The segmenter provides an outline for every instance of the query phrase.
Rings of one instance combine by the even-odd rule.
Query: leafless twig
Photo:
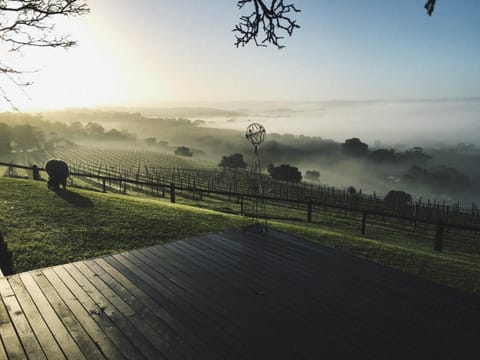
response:
[[[89,9],[84,0],[0,0],[0,47],[10,52],[18,52],[25,47],[58,48],[70,48],[77,43],[67,35],[57,34],[55,27],[55,19],[61,16],[65,16],[69,17],[81,15],[88,13]],[[0,74],[5,76],[7,80],[22,89],[32,83],[28,81],[23,81],[22,76],[26,72],[6,63],[7,60],[3,56],[0,60]],[[12,101],[8,97],[3,88],[0,88],[0,97],[2,97],[13,107]]]
[[[427,11],[428,15],[431,16],[434,10],[435,6],[435,4],[436,0],[428,0],[424,7]]]
[[[234,29],[236,39],[235,44],[237,47],[247,45],[251,40],[258,46],[266,46],[266,43],[270,43],[276,46],[280,49],[285,47],[278,42],[284,38],[278,34],[281,29],[291,36],[295,28],[301,27],[290,17],[291,13],[300,12],[300,10],[296,8],[294,4],[285,4],[283,0],[272,0],[269,7],[266,6],[263,0],[239,0],[237,3],[238,8],[241,9],[248,4],[253,5],[253,10],[251,14],[240,17],[240,23],[236,25]],[[260,42],[258,38],[261,31],[266,35]]]

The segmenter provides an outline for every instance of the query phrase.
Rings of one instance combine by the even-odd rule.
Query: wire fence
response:
[[[445,248],[468,253],[480,254],[480,241],[479,237],[480,223],[478,209],[465,209],[458,206],[448,206],[444,204],[417,201],[404,206],[390,207],[382,199],[344,193],[342,198],[337,191],[330,191],[324,187],[323,191],[302,185],[286,186],[281,183],[268,182],[266,188],[275,189],[267,192],[262,196],[254,196],[248,193],[242,183],[246,180],[238,173],[225,173],[200,169],[169,168],[162,171],[127,172],[118,167],[107,168],[83,163],[74,163],[70,166],[73,183],[77,178],[88,184],[105,192],[110,191],[126,193],[130,191],[141,192],[151,196],[168,197],[173,204],[180,197],[202,202],[206,196],[234,205],[224,210],[244,216],[253,215],[246,212],[245,202],[254,198],[263,200],[267,205],[269,218],[322,224],[334,219],[333,226],[351,226],[353,230],[365,235],[371,226],[377,232],[384,232],[386,236],[395,231],[411,231],[413,238],[421,233],[432,239],[434,250],[441,251]],[[6,176],[16,176],[19,169],[33,179],[41,180],[40,172],[45,170],[39,167],[0,162],[0,166],[7,166]],[[292,196],[292,189],[297,189],[297,193]]]

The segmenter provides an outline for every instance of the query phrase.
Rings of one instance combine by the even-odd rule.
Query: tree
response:
[[[10,127],[4,123],[0,123],[0,155],[6,153],[8,153],[11,149],[12,136]]]
[[[370,159],[373,161],[378,163],[387,162],[394,163],[397,159],[397,157],[394,149],[386,150],[388,149],[379,149],[372,151],[370,154]]]
[[[442,165],[436,167],[431,170],[431,184],[435,187],[440,190],[447,191],[463,191],[467,190],[470,186],[470,182],[469,177],[458,170],[454,168]]]
[[[44,141],[44,135],[41,130],[30,125],[16,125],[12,130],[13,140],[15,144],[17,149],[22,151],[35,149],[39,149],[43,145]]]
[[[396,209],[404,207],[408,205],[412,200],[412,196],[409,194],[403,191],[392,190],[387,193],[387,194],[384,199],[385,204],[389,207],[392,208]]]
[[[122,130],[120,131],[116,129],[112,129],[104,133],[103,139],[105,140],[114,141],[131,141],[135,139],[135,136],[130,133],[126,130]]]
[[[218,165],[219,167],[235,169],[244,169],[247,167],[247,163],[243,160],[243,155],[238,153],[228,156],[223,156],[221,161]]]
[[[315,170],[307,170],[305,174],[305,178],[306,180],[315,181],[319,181],[320,179],[320,172]]]
[[[350,196],[354,196],[357,192],[356,188],[353,186],[349,186],[346,191],[347,191],[347,192]]]
[[[360,156],[364,156],[368,155],[369,151],[368,150],[368,145],[360,141],[360,139],[356,138],[353,138],[345,140],[344,144],[342,144],[342,149],[344,153],[345,154],[349,156],[359,157]]]
[[[157,141],[155,137],[148,137],[143,139],[144,143],[148,146],[153,146],[157,144]]]
[[[176,156],[192,157],[193,155],[192,151],[188,148],[188,147],[182,146],[179,147],[178,146],[174,152]]]
[[[101,138],[103,137],[105,133],[105,129],[100,125],[94,122],[88,122],[85,126],[85,130],[88,136],[95,138]]]
[[[278,42],[284,38],[279,32],[286,32],[290,37],[295,29],[301,27],[289,16],[293,13],[297,13],[301,11],[293,4],[285,4],[283,0],[271,0],[270,4],[268,7],[265,0],[238,0],[237,5],[240,10],[249,5],[253,7],[250,14],[240,17],[240,21],[233,30],[236,39],[235,44],[237,47],[244,46],[252,41],[258,46],[266,46],[267,42],[281,49],[285,47]],[[436,0],[427,0],[424,7],[430,17],[434,11]],[[257,39],[262,31],[265,37],[261,40]]]
[[[291,166],[287,164],[283,164],[278,166],[274,166],[273,164],[270,164],[267,169],[268,172],[273,179],[298,183],[302,180],[302,175],[298,168]]]
[[[73,16],[82,15],[88,13],[89,9],[84,0],[0,0],[0,48],[8,52],[18,52],[25,47],[50,48],[70,48],[77,43],[66,35],[57,34],[55,30],[55,19],[64,16]],[[0,60],[0,74],[4,74],[11,82],[20,87],[30,85],[31,83],[23,80],[23,75],[26,71],[8,63],[3,54]],[[3,98],[14,107],[13,103],[6,94],[0,84],[0,93]]]

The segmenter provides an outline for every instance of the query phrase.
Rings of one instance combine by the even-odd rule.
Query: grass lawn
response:
[[[9,248],[13,253],[14,269],[19,272],[147,246],[167,241],[241,226],[242,220],[238,217],[187,206],[171,204],[158,200],[74,189],[63,192],[56,193],[47,189],[46,183],[20,179],[0,178],[0,225]]]

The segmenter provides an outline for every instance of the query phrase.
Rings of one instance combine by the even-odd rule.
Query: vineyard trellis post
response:
[[[364,235],[365,235],[366,229],[366,223],[367,213],[365,212],[362,213],[362,217],[361,234]]]
[[[435,241],[434,250],[440,252],[443,250],[443,240],[445,228],[445,224],[443,220],[439,220],[436,225],[436,230]]]
[[[176,201],[175,187],[175,183],[172,182],[170,185],[170,199],[171,203],[175,203]]]
[[[312,222],[312,209],[313,205],[312,203],[312,199],[311,196],[308,202],[307,215],[307,222],[310,223]]]

